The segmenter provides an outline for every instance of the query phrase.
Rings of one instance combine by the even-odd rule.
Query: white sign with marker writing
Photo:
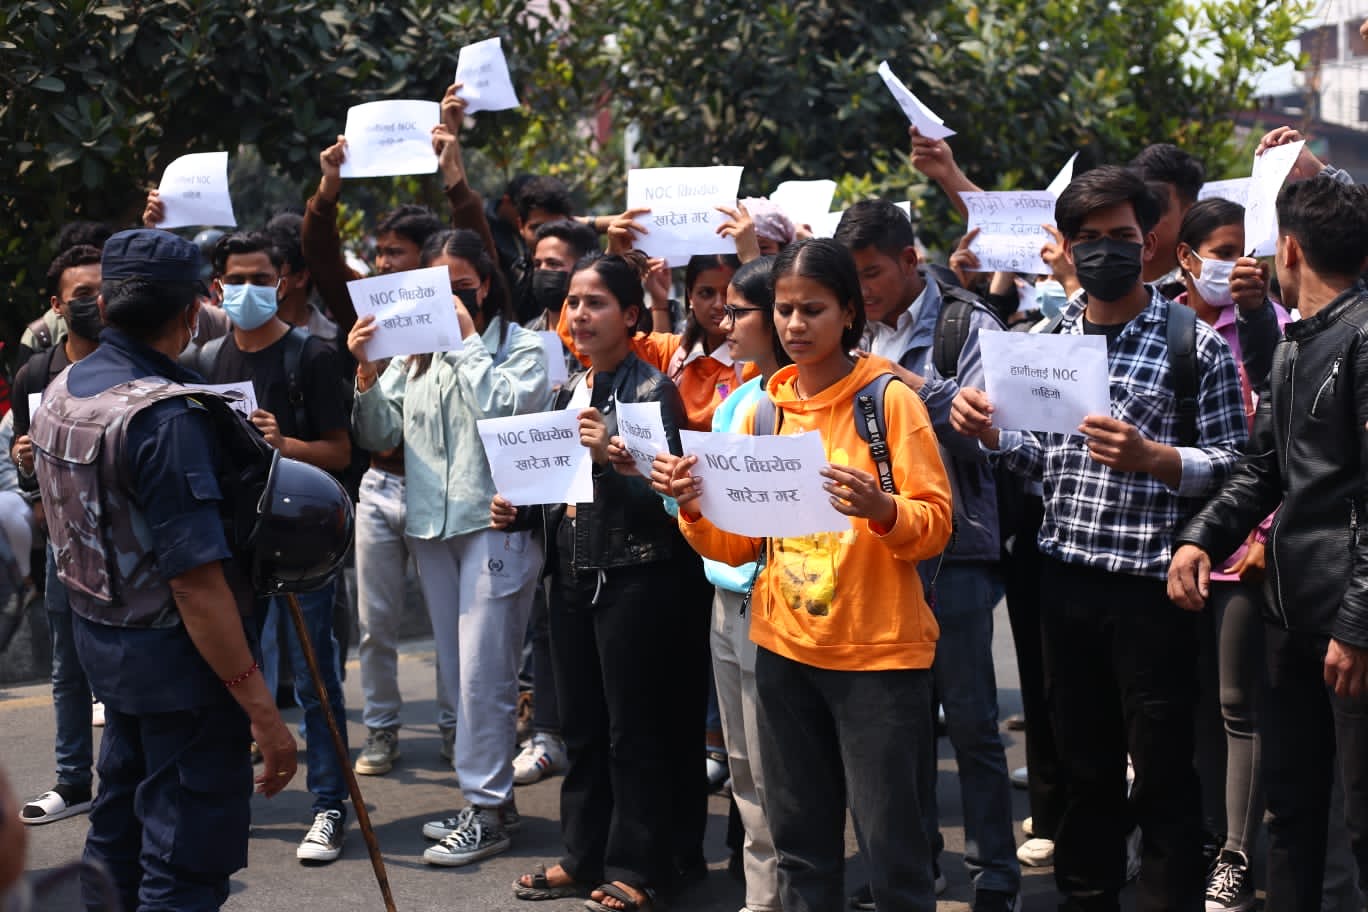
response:
[[[911,123],[923,137],[935,140],[955,135],[955,131],[944,126],[944,121],[919,100],[892,71],[886,60],[878,66],[878,73]]]
[[[183,155],[170,163],[163,173],[158,192],[163,207],[164,219],[156,226],[161,229],[204,225],[232,227],[237,225],[230,198],[227,175],[228,153],[224,151]]]
[[[444,266],[385,274],[349,282],[347,287],[358,317],[375,314],[378,329],[366,347],[367,359],[373,361],[398,356],[447,351],[459,351],[463,346],[459,322],[452,297],[448,271]]]
[[[436,102],[416,100],[393,100],[373,102],[354,106],[348,110],[344,132],[347,141],[346,156],[339,173],[344,178],[359,178],[433,173],[437,170],[438,160],[432,146],[431,129],[440,122],[440,105]]]
[[[578,409],[567,409],[533,414],[478,420],[477,426],[498,493],[515,505],[570,503],[587,503],[593,501],[592,459],[590,451],[580,443]]]
[[[828,463],[818,431],[789,435],[758,435],[680,431],[684,452],[699,459],[690,471],[703,482],[697,509],[721,530],[753,537],[792,537],[851,529],[849,518],[837,511],[831,504],[821,471]]]
[[[1048,191],[965,192],[960,194],[968,212],[968,230],[979,229],[979,233],[970,246],[980,260],[979,272],[999,271],[1049,274],[1051,270],[1040,258],[1041,247],[1053,239],[1043,225],[1054,225],[1055,194]]]
[[[831,180],[809,180],[803,181],[794,180],[782,182],[772,191],[769,197],[770,201],[777,205],[797,226],[804,224],[813,226],[829,212],[836,189],[836,182]]]
[[[1255,155],[1248,197],[1245,206],[1245,248],[1250,256],[1268,256],[1275,253],[1278,234],[1276,198],[1305,144],[1304,140],[1266,149],[1262,155]]]
[[[496,37],[462,47],[459,53],[455,81],[463,85],[458,94],[467,102],[466,112],[471,114],[482,111],[496,111],[517,108],[520,104],[513,86],[500,38]]]
[[[248,418],[259,408],[253,384],[249,381],[235,383],[219,384],[203,384],[202,388],[225,395],[225,399],[231,408]]]
[[[1106,338],[1100,335],[1042,334],[982,330],[979,335],[986,393],[993,407],[993,423],[997,428],[1077,435],[1079,426],[1088,415],[1110,416],[1110,396]]]
[[[656,455],[669,452],[669,445],[663,425],[659,401],[636,403],[617,401],[617,417],[618,433],[627,449],[632,456],[638,470],[644,477],[650,478],[651,466]]]
[[[1199,201],[1214,198],[1224,199],[1245,206],[1247,203],[1252,183],[1252,177],[1247,177],[1208,182],[1203,184],[1199,191],[1198,197]]]
[[[734,239],[717,235],[716,229],[730,218],[717,210],[718,206],[735,207],[743,167],[737,166],[715,166],[692,168],[677,167],[629,170],[628,175],[627,208],[650,208],[650,213],[638,219],[649,232],[636,238],[636,247],[649,257],[670,257],[722,253],[736,254]]]

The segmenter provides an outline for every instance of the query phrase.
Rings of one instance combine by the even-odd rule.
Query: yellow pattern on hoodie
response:
[[[942,553],[950,538],[952,519],[950,488],[926,410],[919,397],[899,381],[888,385],[884,406],[896,493],[897,519],[882,535],[866,520],[852,517],[850,531],[770,540],[766,565],[757,580],[751,602],[751,639],[761,647],[804,664],[835,670],[889,670],[931,667],[939,630],[916,571],[916,562]],[[772,376],[767,389],[778,409],[779,432],[787,435],[818,429],[829,461],[878,475],[867,444],[856,432],[855,394],[877,376],[890,372],[891,364],[881,357],[860,358],[849,375],[806,401],[796,397],[797,368],[789,365]],[[735,565],[755,560],[766,541],[724,532],[703,517],[690,522],[681,511],[680,526],[692,546],[705,557]],[[747,433],[753,429],[753,415],[744,423]]]

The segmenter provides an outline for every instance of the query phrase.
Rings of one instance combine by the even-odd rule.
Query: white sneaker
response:
[[[1052,865],[1055,849],[1054,840],[1039,838],[1029,838],[1017,849],[1017,856],[1020,863],[1030,867],[1044,867]]]
[[[98,700],[93,700],[92,709],[92,727],[105,727],[105,708],[103,703]]]
[[[333,861],[340,856],[343,838],[344,828],[342,813],[336,809],[317,813],[310,829],[297,849],[296,855],[298,860],[307,862],[324,863]]]
[[[458,816],[458,825],[450,835],[425,850],[423,857],[430,864],[445,866],[461,866],[508,850],[511,846],[511,838],[500,824],[498,811],[494,809],[481,809],[468,805]]]
[[[513,778],[516,785],[533,784],[548,776],[564,772],[568,762],[567,752],[563,740],[554,734],[538,732],[534,735],[513,761]]]
[[[1024,766],[1013,770],[1010,775],[1011,782],[1014,787],[1021,789],[1027,789],[1029,785],[1028,767]]]

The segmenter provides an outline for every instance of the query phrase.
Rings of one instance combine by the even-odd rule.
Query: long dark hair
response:
[[[500,329],[500,344],[506,339],[513,319],[511,299],[501,273],[494,265],[493,259],[485,247],[479,233],[466,229],[444,229],[428,237],[421,250],[421,264],[426,267],[442,257],[450,257],[463,260],[471,265],[482,282],[489,282],[489,288],[480,309],[483,324],[487,328],[494,318],[502,318]],[[433,355],[427,353],[411,357],[410,366],[414,377],[422,376],[430,366]]]
[[[866,325],[866,313],[857,270],[853,258],[845,246],[831,239],[813,238],[789,245],[776,255],[772,271],[771,287],[776,287],[779,280],[790,275],[796,275],[816,281],[835,294],[841,305],[851,307],[854,315],[851,327],[843,331],[841,343],[846,352],[855,349],[861,341]]]
[[[737,256],[728,254],[711,254],[692,256],[687,265],[685,275],[685,292],[686,302],[690,302],[695,285],[704,272],[715,269],[728,269],[734,272],[742,266]],[[686,307],[686,322],[680,345],[681,350],[687,353],[704,335],[703,328],[694,315],[691,304]]]
[[[645,296],[643,282],[650,268],[648,259],[638,251],[633,250],[623,254],[606,254],[595,251],[588,253],[575,264],[572,275],[591,269],[596,272],[624,311],[631,307],[636,307],[639,315],[645,308]]]
[[[775,359],[780,367],[793,363],[791,358],[783,347],[775,326],[773,314],[774,300],[773,267],[777,256],[771,255],[753,260],[743,265],[733,276],[730,283],[751,305],[762,308],[762,316],[769,327]]]

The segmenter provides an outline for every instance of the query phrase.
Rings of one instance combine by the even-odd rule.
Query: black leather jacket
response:
[[[1282,503],[1269,535],[1266,585],[1270,612],[1282,625],[1294,631],[1331,636],[1349,645],[1368,648],[1368,545],[1358,532],[1368,495],[1368,286],[1359,283],[1309,319],[1286,326],[1286,337],[1274,352],[1270,394],[1261,399],[1248,449],[1231,478],[1181,532],[1177,542],[1195,544],[1207,551],[1214,565],[1227,558],[1266,515]]]
[[[687,547],[679,533],[676,520],[665,511],[663,501],[644,478],[622,475],[609,465],[593,465],[594,501],[576,505],[573,564],[580,571],[618,568],[671,559],[678,548]],[[678,429],[684,425],[684,409],[677,388],[664,374],[630,353],[615,371],[595,374],[590,403],[604,415],[609,435],[617,434],[616,402],[660,402],[662,421],[672,454],[682,453]],[[549,552],[556,539],[555,532],[566,510],[562,503],[541,508],[520,508],[513,529],[535,527],[540,519]],[[557,395],[554,408],[567,408],[578,384],[583,383],[587,374],[576,375]],[[548,552],[548,565],[555,566]]]

